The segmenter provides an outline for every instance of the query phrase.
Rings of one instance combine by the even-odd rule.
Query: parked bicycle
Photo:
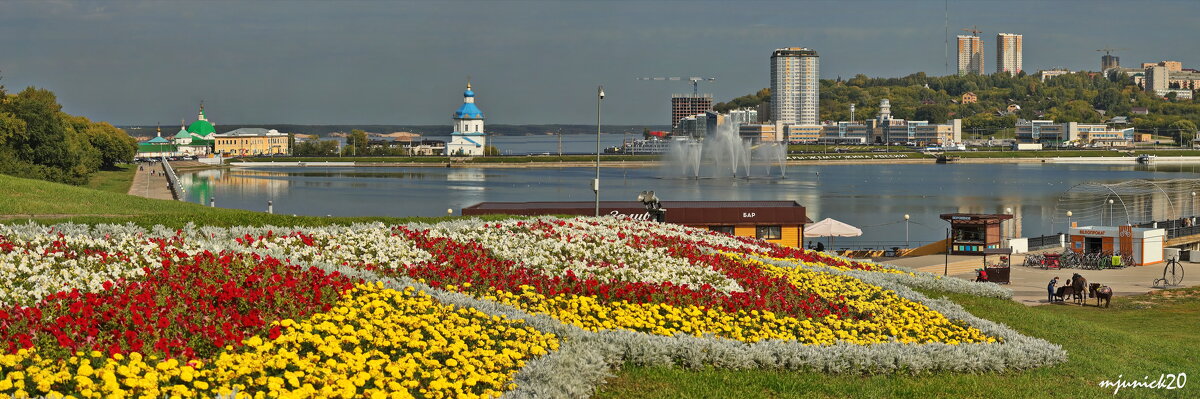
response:
[[[1134,261],[1133,256],[1128,254],[1120,254],[1112,252],[1095,252],[1079,254],[1071,250],[1066,250],[1059,256],[1059,266],[1063,268],[1072,268],[1090,270],[1100,270],[1112,268],[1121,268],[1132,265]]]
[[[1164,268],[1163,274],[1162,278],[1155,279],[1151,286],[1157,287],[1178,286],[1182,281],[1184,274],[1184,270],[1182,266],[1176,258],[1170,258]]]

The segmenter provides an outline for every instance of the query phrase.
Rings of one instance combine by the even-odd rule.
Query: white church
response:
[[[447,146],[447,154],[454,156],[483,156],[487,144],[487,135],[484,130],[484,117],[482,112],[475,104],[474,93],[471,89],[469,81],[464,94],[463,103],[454,114],[454,125],[450,143]]]

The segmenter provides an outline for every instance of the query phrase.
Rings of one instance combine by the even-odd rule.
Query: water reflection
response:
[[[913,245],[943,239],[947,224],[937,216],[944,213],[1002,213],[1010,207],[1016,222],[1005,224],[1005,236],[1043,235],[1066,230],[1066,219],[1055,209],[1058,196],[1077,184],[1094,181],[1115,182],[1136,179],[1166,179],[1192,176],[1190,165],[1161,166],[1037,164],[960,164],[956,165],[906,164],[898,165],[822,165],[790,166],[787,179],[661,179],[658,168],[602,168],[601,195],[602,200],[633,200],[642,190],[653,190],[665,200],[794,200],[805,206],[811,219],[831,217],[863,228],[864,236],[839,243],[888,241],[903,244],[905,232],[904,214],[912,215],[908,225]],[[276,213],[314,215],[359,216],[437,216],[485,201],[593,201],[591,182],[596,170],[589,168],[425,168],[371,167],[363,168],[292,168],[213,170],[181,175],[188,201],[206,204],[209,197],[216,197],[218,206],[263,211],[267,200],[274,200]],[[1077,217],[1072,220],[1084,224],[1101,222]]]

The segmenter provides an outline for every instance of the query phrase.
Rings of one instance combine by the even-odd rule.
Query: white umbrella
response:
[[[804,232],[805,236],[811,237],[854,237],[862,235],[862,230],[846,223],[831,218],[827,218],[804,228]],[[830,244],[832,251],[832,238]]]

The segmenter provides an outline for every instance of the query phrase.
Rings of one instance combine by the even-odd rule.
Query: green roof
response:
[[[173,137],[176,138],[187,138],[191,136],[191,134],[185,129],[181,128],[181,130]]]
[[[209,134],[215,133],[215,129],[213,125],[207,121],[203,120],[198,120],[190,124],[187,128],[187,132],[196,134],[201,136],[205,136]]]
[[[149,140],[145,143],[157,144],[162,143],[162,144],[169,143],[169,141],[161,137],[156,137]]]
[[[159,143],[153,143],[146,142],[138,144],[138,153],[163,152],[173,152],[177,151],[177,146],[173,144]]]

